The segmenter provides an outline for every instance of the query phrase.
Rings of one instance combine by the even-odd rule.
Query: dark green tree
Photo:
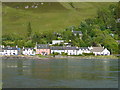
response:
[[[27,28],[27,34],[28,38],[30,38],[32,33],[31,23],[29,21]]]

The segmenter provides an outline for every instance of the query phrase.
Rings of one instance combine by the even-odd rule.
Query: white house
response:
[[[56,52],[60,54],[62,54],[62,52],[67,53],[69,55],[79,55],[85,53],[90,53],[90,51],[88,47],[79,47],[81,48],[77,47],[73,47],[59,46],[54,46],[52,47],[51,48],[51,53]]]
[[[51,53],[56,52],[60,54],[62,54],[62,52],[67,53],[69,55],[79,55],[81,52],[79,48],[77,47],[72,47],[60,46],[54,46],[52,47],[51,48]]]
[[[120,18],[119,18],[115,21],[118,23],[120,23]]]
[[[62,54],[62,52],[67,53],[69,55],[77,55],[77,48],[75,47],[70,47],[58,46],[55,46],[51,47],[51,53],[56,52],[60,54]]]
[[[10,47],[8,46],[3,48],[4,55],[18,55],[19,53],[18,47],[17,46],[15,47]]]
[[[81,31],[76,31],[72,30],[72,32],[76,37],[77,33],[80,37],[81,40],[83,34],[82,33]]]
[[[78,47],[65,47],[65,53],[67,53],[69,55],[78,55],[77,51],[79,50]]]
[[[63,46],[52,46],[51,48],[50,46],[51,52],[51,53],[55,52],[54,53],[56,52],[60,54],[62,54],[62,52],[66,52],[65,51]]]
[[[85,53],[94,53],[96,55],[110,55],[110,51],[103,47],[72,47],[58,46],[53,46],[55,47],[51,47],[51,53],[56,52],[60,54],[62,54],[62,52],[67,53],[69,55],[79,55]]]
[[[0,50],[0,55],[5,55],[4,51],[1,47]]]
[[[35,51],[34,48],[24,48],[23,46],[22,53],[24,55],[35,55]]]
[[[2,45],[0,45],[0,55],[4,55],[4,49],[3,51],[4,46]]]
[[[65,41],[63,40],[52,40],[52,44],[54,45],[55,44],[59,44]]]
[[[71,47],[59,46],[54,46],[52,47],[51,48],[51,53],[56,52],[60,54],[62,54],[62,52],[67,53],[69,55],[77,55],[77,50],[79,50],[75,47]]]
[[[87,47],[80,47],[78,51],[77,50],[77,55],[79,55],[85,53],[90,53],[90,49]]]
[[[100,47],[91,47],[91,50],[90,51],[96,55],[94,56],[99,55],[110,55],[110,51],[108,50],[106,49],[108,48]]]
[[[101,55],[110,55],[110,51],[106,48],[101,52]]]

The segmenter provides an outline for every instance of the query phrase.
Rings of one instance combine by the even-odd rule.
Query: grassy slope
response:
[[[7,7],[6,5],[4,6],[3,4],[3,34],[12,32],[17,33],[23,35],[26,33],[26,30],[28,22],[30,21],[34,32],[36,31],[43,32],[60,31],[65,29],[65,28],[73,25],[78,26],[80,23],[80,21],[84,20],[84,19],[93,17],[97,14],[96,13],[97,8],[106,7],[112,3],[86,3],[80,2],[78,3],[73,3],[73,4],[75,8],[73,8],[68,4],[70,3],[44,3],[42,6],[39,2],[38,8],[36,9],[31,9],[33,8],[28,9],[24,9],[25,6],[28,5],[33,5],[33,3],[22,3],[24,4],[16,3],[7,3]],[[13,8],[19,5],[20,9]]]

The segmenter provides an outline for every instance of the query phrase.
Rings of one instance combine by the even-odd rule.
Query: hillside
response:
[[[94,17],[96,14],[97,9],[102,7],[106,7],[112,3],[87,3],[81,2],[71,3],[67,2],[57,3],[59,2],[54,3],[50,2],[38,3],[29,3],[31,2],[23,3],[19,3],[15,2],[17,3],[3,3],[3,34],[8,33],[15,33],[23,35],[26,33],[27,29],[28,22],[31,22],[33,32],[37,31],[38,32],[48,33],[52,31],[59,31],[63,30],[68,27],[73,25],[74,26],[78,26],[83,19]]]

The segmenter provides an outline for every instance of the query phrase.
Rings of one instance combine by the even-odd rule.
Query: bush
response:
[[[38,54],[35,55],[39,56],[43,56],[44,55]]]
[[[69,54],[62,52],[63,57],[64,56],[67,56]]]
[[[84,56],[82,54],[78,54],[80,55],[76,55],[79,56]]]
[[[51,54],[52,56],[59,55],[59,53],[58,52],[54,52]]]
[[[83,53],[83,55],[87,56],[94,55],[96,54],[92,53]]]
[[[36,53],[37,56],[42,58],[47,57],[45,55],[37,54]]]
[[[80,55],[67,55],[70,56],[85,56],[82,54],[78,54]]]

